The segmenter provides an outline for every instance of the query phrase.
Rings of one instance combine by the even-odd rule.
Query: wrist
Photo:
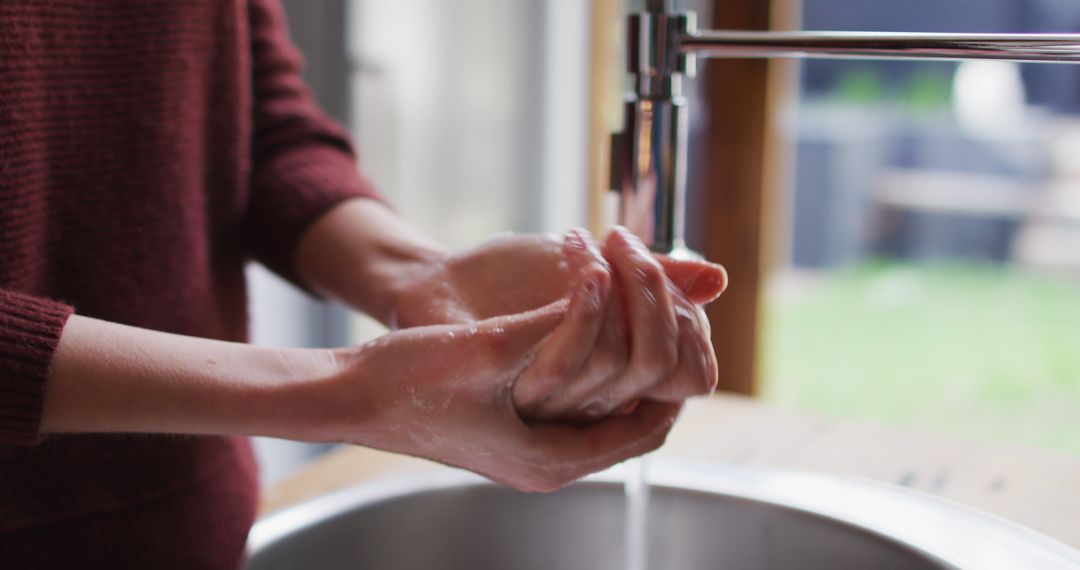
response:
[[[314,374],[288,381],[267,391],[266,395],[271,404],[266,407],[274,421],[284,432],[272,436],[301,441],[325,443],[345,443],[367,445],[381,444],[384,449],[387,444],[379,438],[379,414],[388,408],[385,402],[386,388],[397,389],[397,383],[381,383],[373,380],[385,376],[374,373],[365,362],[365,354],[369,346],[382,347],[384,342],[376,341],[363,346],[321,351],[307,351],[314,360]]]
[[[344,203],[320,218],[301,240],[297,250],[297,266],[302,279],[314,290],[329,297],[339,299],[353,308],[364,312],[392,327],[396,308],[404,292],[423,275],[427,274],[446,260],[449,252],[407,225],[396,213],[380,203],[361,199]]]
[[[239,435],[256,435],[312,442],[329,442],[335,440],[332,418],[337,416],[331,412],[339,404],[338,385],[343,366],[337,350],[317,349],[296,350],[260,349],[261,353],[255,356],[259,361],[246,367],[249,381],[236,383],[242,393],[230,400],[250,410],[250,422]],[[249,414],[233,411],[232,416]],[[227,409],[217,413],[230,414]]]
[[[408,246],[400,251],[386,252],[371,268],[371,280],[378,284],[380,302],[376,311],[368,313],[392,330],[407,328],[427,323],[412,322],[407,314],[425,300],[438,296],[438,292],[432,291],[429,285],[432,281],[432,277],[444,272],[451,258],[451,254],[444,250]]]

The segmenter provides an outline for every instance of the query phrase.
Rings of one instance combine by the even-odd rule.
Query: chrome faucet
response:
[[[627,28],[628,71],[634,82],[634,91],[628,96],[624,113],[624,131],[612,136],[612,189],[621,193],[619,221],[640,237],[655,251],[666,253],[678,250],[685,251],[684,231],[686,186],[688,107],[683,92],[683,79],[694,75],[695,56],[680,49],[683,39],[695,33],[695,14],[674,12],[673,0],[659,1],[649,0],[646,11],[630,15]]]
[[[697,57],[756,58],[810,58],[940,60],[978,59],[1027,62],[1080,63],[1080,35],[1018,34],[946,34],[908,33],[697,31],[695,13],[676,11],[673,0],[648,0],[644,11],[629,15],[627,29],[628,71],[633,78],[634,89],[626,101],[624,130],[612,136],[611,188],[621,194],[619,221],[644,239],[654,251],[682,256],[694,256],[685,246],[685,211],[687,172],[688,108],[683,92],[683,80],[695,76]]]

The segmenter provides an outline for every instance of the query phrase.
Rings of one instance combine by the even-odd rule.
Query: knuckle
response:
[[[694,375],[690,382],[687,383],[688,389],[687,397],[692,397],[710,394],[713,390],[716,384],[716,379],[706,371],[702,370]]]
[[[694,397],[712,393],[716,385],[716,377],[710,370],[696,367],[692,369],[684,367],[679,374],[671,378],[667,392],[669,402],[676,403]]]
[[[706,395],[713,394],[717,390],[718,384],[718,376],[715,371],[711,374],[707,374],[705,377],[705,381],[700,395]]]
[[[697,374],[692,383],[688,383],[688,388],[685,397],[688,398],[699,396],[707,395],[713,392],[716,384],[715,380],[707,374]]]

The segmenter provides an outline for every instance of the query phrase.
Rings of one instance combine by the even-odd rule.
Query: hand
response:
[[[436,324],[463,323],[533,310],[567,297],[585,271],[610,272],[611,268],[594,247],[592,238],[585,230],[574,230],[561,239],[548,235],[530,234],[501,237],[469,251],[426,262],[423,269],[412,271],[406,285],[400,287],[391,321],[396,329]],[[706,304],[715,300],[726,286],[727,277],[722,267],[704,262],[676,260],[657,255],[656,259],[673,285],[693,304]]]
[[[344,371],[332,381],[324,404],[326,417],[338,419],[325,424],[328,429],[319,439],[339,440],[427,458],[472,470],[496,481],[526,491],[550,491],[633,456],[648,452],[662,444],[680,409],[680,404],[644,403],[634,413],[582,427],[524,422],[515,411],[512,395],[515,382],[546,337],[562,322],[568,311],[579,312],[584,309],[562,302],[525,314],[490,319],[471,324],[425,327],[391,333],[357,349],[340,352]],[[579,297],[572,304],[584,303]],[[359,427],[356,418],[364,418]]]
[[[703,262],[685,262],[652,255],[630,234],[619,229],[608,238],[603,255],[585,231],[570,232],[562,242],[543,236],[513,236],[497,240],[475,250],[452,257],[432,267],[399,296],[397,319],[402,326],[440,322],[464,322],[531,309],[570,295],[579,301],[566,322],[545,342],[534,364],[516,385],[513,399],[525,417],[541,420],[591,421],[629,407],[642,398],[673,402],[711,391],[716,382],[716,364],[709,338],[709,325],[697,304],[713,301],[726,287],[726,275],[721,267]]]
[[[502,236],[477,248],[428,263],[424,270],[414,271],[411,280],[398,295],[392,322],[398,329],[437,324],[469,323],[498,316],[515,314],[543,307],[566,297],[578,268],[571,266],[562,242],[550,236],[534,234]]]
[[[581,311],[573,314],[544,343],[536,359],[515,386],[514,399],[519,411],[527,417],[586,422],[631,410],[642,400],[677,403],[691,397],[711,393],[717,383],[717,366],[710,340],[710,326],[701,309],[667,278],[662,264],[635,236],[619,228],[607,238],[603,256],[584,232],[570,235],[567,250],[590,281],[575,294],[592,302],[577,304]],[[706,293],[709,300],[722,291],[727,279],[721,268],[706,263],[681,263],[682,276],[693,284],[686,289]]]

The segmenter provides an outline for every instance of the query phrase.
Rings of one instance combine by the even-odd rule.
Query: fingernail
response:
[[[570,233],[572,234],[583,243],[588,244],[592,239],[592,234],[586,229],[581,227],[572,229]]]
[[[596,311],[600,309],[603,304],[601,296],[601,285],[596,278],[589,278],[583,286],[583,307],[591,311]]]
[[[626,228],[621,227],[617,229],[628,245],[637,250],[647,252],[648,250],[641,238]]]
[[[591,278],[586,280],[583,286],[584,292],[586,295],[595,296],[598,292],[599,284],[595,278]]]
[[[707,271],[703,270],[695,275],[691,280],[689,290],[697,292],[704,291],[709,291],[709,298],[699,304],[707,304],[716,300],[723,291],[718,292],[714,291],[717,287],[717,280]]]
[[[564,242],[571,248],[583,251],[587,251],[588,247],[587,243],[579,231],[575,229],[567,233],[564,238]]]
[[[705,280],[708,287],[715,289],[719,291],[714,299],[717,298],[725,292],[729,284],[726,270],[723,266],[715,265],[713,271],[703,271],[698,277],[699,280]]]

